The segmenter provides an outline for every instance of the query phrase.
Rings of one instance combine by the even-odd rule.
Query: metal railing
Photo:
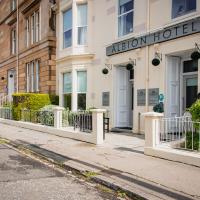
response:
[[[1,94],[0,97],[0,107],[3,107],[4,106],[12,103],[12,96],[7,95],[3,94]]]
[[[11,121],[12,117],[12,109],[9,107],[0,107],[0,118],[6,119],[10,119]]]
[[[75,131],[77,129],[78,129],[82,132],[88,132],[88,133],[92,132],[92,113],[84,111],[79,112],[63,111],[62,114],[62,127],[73,127]]]
[[[200,151],[200,122],[196,122],[192,121],[190,117],[176,117],[172,118],[164,118],[160,120],[160,135],[159,140],[160,144],[163,144],[168,145],[173,148],[183,149],[195,151]]]
[[[48,126],[54,126],[54,113],[53,111],[49,111],[45,110],[46,111],[36,110],[22,109],[20,115],[21,122],[22,121],[27,122],[36,123]]]

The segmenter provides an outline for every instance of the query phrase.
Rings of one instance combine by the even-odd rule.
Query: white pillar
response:
[[[92,112],[92,133],[95,138],[94,139],[96,142],[96,144],[103,144],[104,140],[103,138],[104,134],[103,119],[103,114],[107,111],[104,109],[95,109],[91,110]]]
[[[64,109],[63,107],[55,107],[53,111],[54,113],[54,128],[58,128],[56,129],[62,128],[62,113]]]
[[[160,121],[163,116],[163,114],[161,113],[152,112],[148,112],[143,114],[145,118],[145,150],[149,148],[155,148],[158,143],[159,145],[160,135]]]

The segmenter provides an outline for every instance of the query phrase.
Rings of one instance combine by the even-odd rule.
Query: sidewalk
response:
[[[99,174],[97,177],[103,181],[115,185],[120,186],[128,191],[138,194],[148,199],[200,199],[200,168],[156,158],[145,156],[143,152],[144,144],[144,140],[142,136],[137,135],[131,136],[112,134],[106,134],[106,140],[104,145],[97,146],[82,142],[56,136],[6,125],[0,123],[0,137],[26,145],[33,144],[32,149],[39,152],[42,152],[50,157],[52,156],[56,157],[59,161],[75,169],[93,171]],[[53,154],[54,152],[58,154]]]

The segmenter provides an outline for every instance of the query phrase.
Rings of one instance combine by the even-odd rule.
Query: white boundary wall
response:
[[[92,128],[92,132],[90,133],[81,132],[73,129],[72,127],[63,128],[58,125],[62,119],[60,115],[58,118],[58,116],[62,110],[63,109],[57,108],[58,114],[57,112],[57,117],[55,117],[55,121],[54,126],[56,127],[51,127],[38,124],[35,124],[27,122],[17,121],[5,119],[0,118],[0,123],[9,125],[28,129],[42,132],[63,137],[69,138],[86,142],[98,145],[103,144],[104,141],[103,136],[103,114],[106,110],[98,109],[92,110]]]
[[[182,150],[175,149],[162,145],[159,144],[160,124],[160,120],[163,116],[163,114],[152,112],[148,112],[150,113],[145,113],[143,114],[145,118],[145,148],[144,152],[146,155],[153,156],[179,162],[200,167],[200,153],[196,152],[190,152]]]

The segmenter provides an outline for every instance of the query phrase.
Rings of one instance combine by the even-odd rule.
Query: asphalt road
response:
[[[94,200],[113,199],[117,199],[113,195],[96,189],[96,187],[92,184],[90,184],[85,181],[72,176],[69,174],[63,173],[34,159],[28,157],[0,143],[0,200],[65,200],[87,200]]]

